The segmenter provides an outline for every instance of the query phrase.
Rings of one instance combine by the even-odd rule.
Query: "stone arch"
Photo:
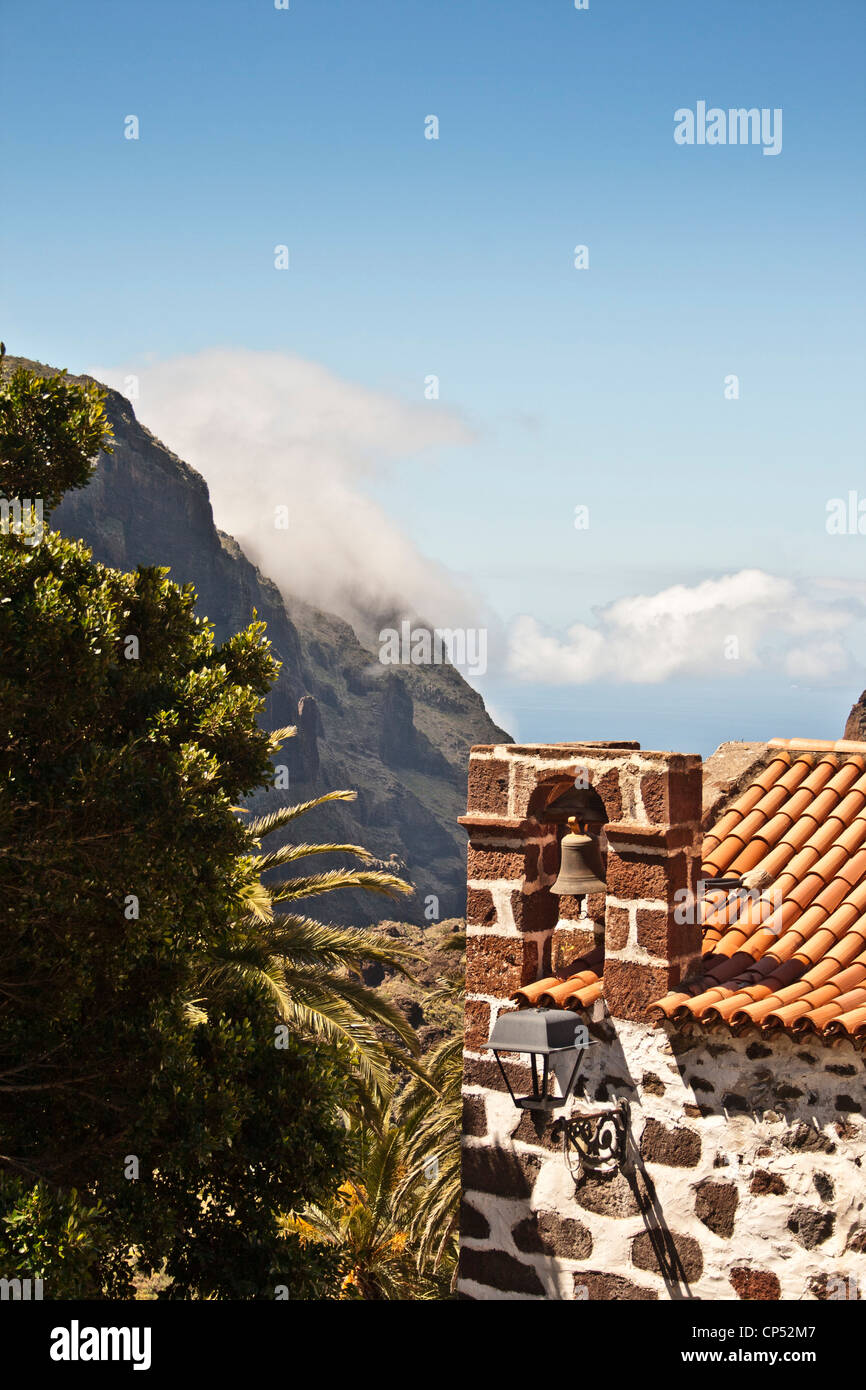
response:
[[[569,827],[566,822],[556,823],[547,819],[545,811],[576,790],[575,782],[579,773],[584,773],[586,816],[581,818],[595,839],[595,854],[591,866],[601,879],[606,877],[607,857],[603,828],[610,819],[603,797],[593,788],[593,774],[582,764],[578,763],[569,768],[552,770],[541,775],[528,800],[526,816],[545,828],[549,836],[542,861],[548,881],[542,890],[553,908],[550,963],[553,972],[567,976],[589,954],[603,949],[606,906],[606,894],[601,893],[582,899],[551,894],[550,889],[558,871],[561,855],[560,844]]]
[[[545,825],[546,819],[544,812],[561,798],[576,789],[575,785],[578,774],[583,774],[586,785],[588,810],[594,802],[598,812],[587,817],[588,823],[601,826],[607,823],[611,818],[603,798],[594,787],[591,772],[580,763],[567,770],[557,769],[542,773],[529,796],[525,813],[527,817]]]

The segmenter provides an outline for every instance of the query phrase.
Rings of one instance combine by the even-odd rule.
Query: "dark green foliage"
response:
[[[104,395],[94,382],[84,386],[68,381],[63,373],[43,378],[20,367],[5,376],[0,393],[0,496],[42,499],[46,513],[52,511],[65,492],[85,486],[90,477],[99,450],[110,450],[111,435],[104,413]],[[4,349],[0,343],[0,374],[3,370]]]
[[[99,1254],[106,1237],[104,1208],[100,1204],[88,1205],[75,1190],[51,1189],[42,1183],[29,1183],[3,1172],[0,1176],[0,1255],[3,1278],[27,1280],[40,1277],[44,1282],[43,1296],[54,1298],[97,1297],[99,1293]]]
[[[182,1054],[156,1078],[146,1113],[131,1137],[130,1149],[142,1157],[139,1181],[114,1181],[116,1203],[110,1219],[115,1249],[137,1246],[139,1268],[146,1272],[166,1270],[168,1298],[214,1297],[274,1299],[276,1287],[285,1285],[291,1298],[316,1298],[332,1291],[338,1276],[337,1257],[310,1259],[297,1240],[277,1230],[276,1213],[299,1206],[309,1193],[332,1190],[344,1163],[345,1138],[329,1104],[344,1084],[328,1062],[294,1039],[286,1048],[275,1049],[273,1021],[255,993],[238,1000],[237,1016],[217,1016],[192,1030]],[[129,1269],[116,1263],[107,1282],[118,1295],[128,1290]]]
[[[231,942],[242,894],[253,876],[244,832],[231,806],[270,775],[271,742],[256,723],[277,668],[260,622],[217,647],[208,624],[194,617],[194,591],[173,585],[159,568],[126,575],[93,563],[88,549],[47,529],[39,544],[0,533],[0,1276],[45,1274],[45,1297],[129,1292],[132,1250],[148,1270],[167,1264],[171,1296],[272,1297],[274,1283],[287,1283],[293,1296],[315,1296],[330,1286],[330,1258],[314,1260],[277,1228],[274,1212],[319,1197],[333,1186],[343,1142],[335,1111],[341,1088],[328,1060],[308,1046],[274,1047],[274,1011],[265,997],[238,987],[205,1022],[193,1010],[204,955]],[[106,439],[99,395],[58,378],[45,382],[18,371],[0,384],[0,492],[57,501],[64,488],[87,482],[92,457]],[[141,1162],[137,1181],[124,1176],[130,1154]]]
[[[0,750],[0,886],[0,981],[0,1124],[14,1115],[20,1138],[13,1157],[45,1179],[82,1185],[96,1153],[104,1160],[124,1146],[130,1108],[142,1103],[168,1034],[184,1024],[182,1008],[197,953],[229,926],[229,909],[241,886],[238,857],[245,839],[230,804],[268,775],[268,738],[254,722],[274,670],[261,631],[254,625],[226,651],[215,650],[209,629],[192,615],[193,592],[179,590],[158,571],[121,575],[92,564],[84,547],[50,533],[33,549],[13,535],[0,538],[0,706],[4,730]],[[133,632],[139,643],[139,659],[125,659],[123,642]],[[77,1131],[83,1108],[89,1117],[85,1132]]]

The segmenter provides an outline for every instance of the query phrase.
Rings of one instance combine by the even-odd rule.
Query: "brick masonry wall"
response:
[[[695,890],[700,840],[701,761],[694,756],[640,751],[635,744],[506,745],[472,749],[468,801],[467,978],[460,1293],[465,1298],[651,1299],[677,1297],[762,1299],[844,1297],[849,1277],[866,1289],[863,1059],[847,1042],[835,1049],[737,1039],[725,1032],[687,1037],[644,1023],[646,1004],[688,974],[700,952],[700,930],[677,922],[683,891]],[[605,944],[604,999],[593,1006],[595,1045],[585,1061],[582,1099],[629,1098],[634,1172],[574,1178],[561,1148],[512,1105],[492,1056],[480,1050],[498,1013],[520,986],[552,973],[594,945]],[[558,829],[544,819],[544,807],[578,777],[588,780],[604,801],[608,819],[600,831],[608,893],[579,901],[549,893],[559,867]],[[511,1064],[513,1084],[529,1088],[528,1073]]]
[[[697,876],[701,795],[701,760],[693,755],[642,752],[634,745],[565,744],[561,745],[509,745],[473,748],[470,761],[467,815],[460,820],[469,832],[467,906],[467,1026],[475,1033],[489,1025],[492,1010],[522,985],[544,977],[569,949],[576,955],[606,934],[606,993],[610,1010],[624,1016],[640,1017],[646,1004],[676,984],[700,949],[700,929],[679,927],[673,920],[678,894],[694,888]],[[543,819],[543,807],[581,776],[602,798],[608,817],[599,839],[606,860],[607,896],[578,903],[549,893],[559,868],[558,831]],[[554,948],[554,931],[562,919],[573,923],[569,935],[560,924]]]

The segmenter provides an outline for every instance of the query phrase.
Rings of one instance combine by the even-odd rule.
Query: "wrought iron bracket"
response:
[[[570,1167],[569,1152],[573,1149],[577,1158],[578,1171],[574,1177],[582,1176],[583,1172],[610,1173],[626,1167],[628,1156],[630,1109],[628,1100],[621,1099],[591,1107],[576,1107],[569,1116],[557,1119],[552,1128],[552,1138],[562,1141],[567,1160]]]

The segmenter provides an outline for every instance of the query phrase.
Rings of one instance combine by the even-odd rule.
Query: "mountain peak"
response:
[[[88,544],[97,560],[126,571],[141,565],[167,565],[175,582],[194,584],[198,613],[210,621],[220,642],[250,622],[254,608],[266,624],[281,670],[267,702],[267,727],[298,726],[299,734],[281,749],[290,784],[286,790],[267,789],[253,799],[256,810],[271,810],[337,788],[355,788],[357,801],[324,807],[315,813],[317,837],[362,843],[383,859],[396,854],[418,890],[406,917],[424,924],[434,894],[438,920],[462,915],[465,904],[465,835],[456,821],[465,808],[466,767],[471,744],[511,741],[489,718],[481,697],[450,664],[385,668],[345,620],[280,591],[249,559],[238,542],[215,527],[206,480],[139,423],[128,399],[109,389],[105,407],[115,435],[114,451],[101,457],[87,487],[67,495],[51,519],[59,530]],[[376,911],[367,896],[358,896],[334,915],[344,920],[369,921]],[[48,374],[55,369],[23,359],[6,359]]]

